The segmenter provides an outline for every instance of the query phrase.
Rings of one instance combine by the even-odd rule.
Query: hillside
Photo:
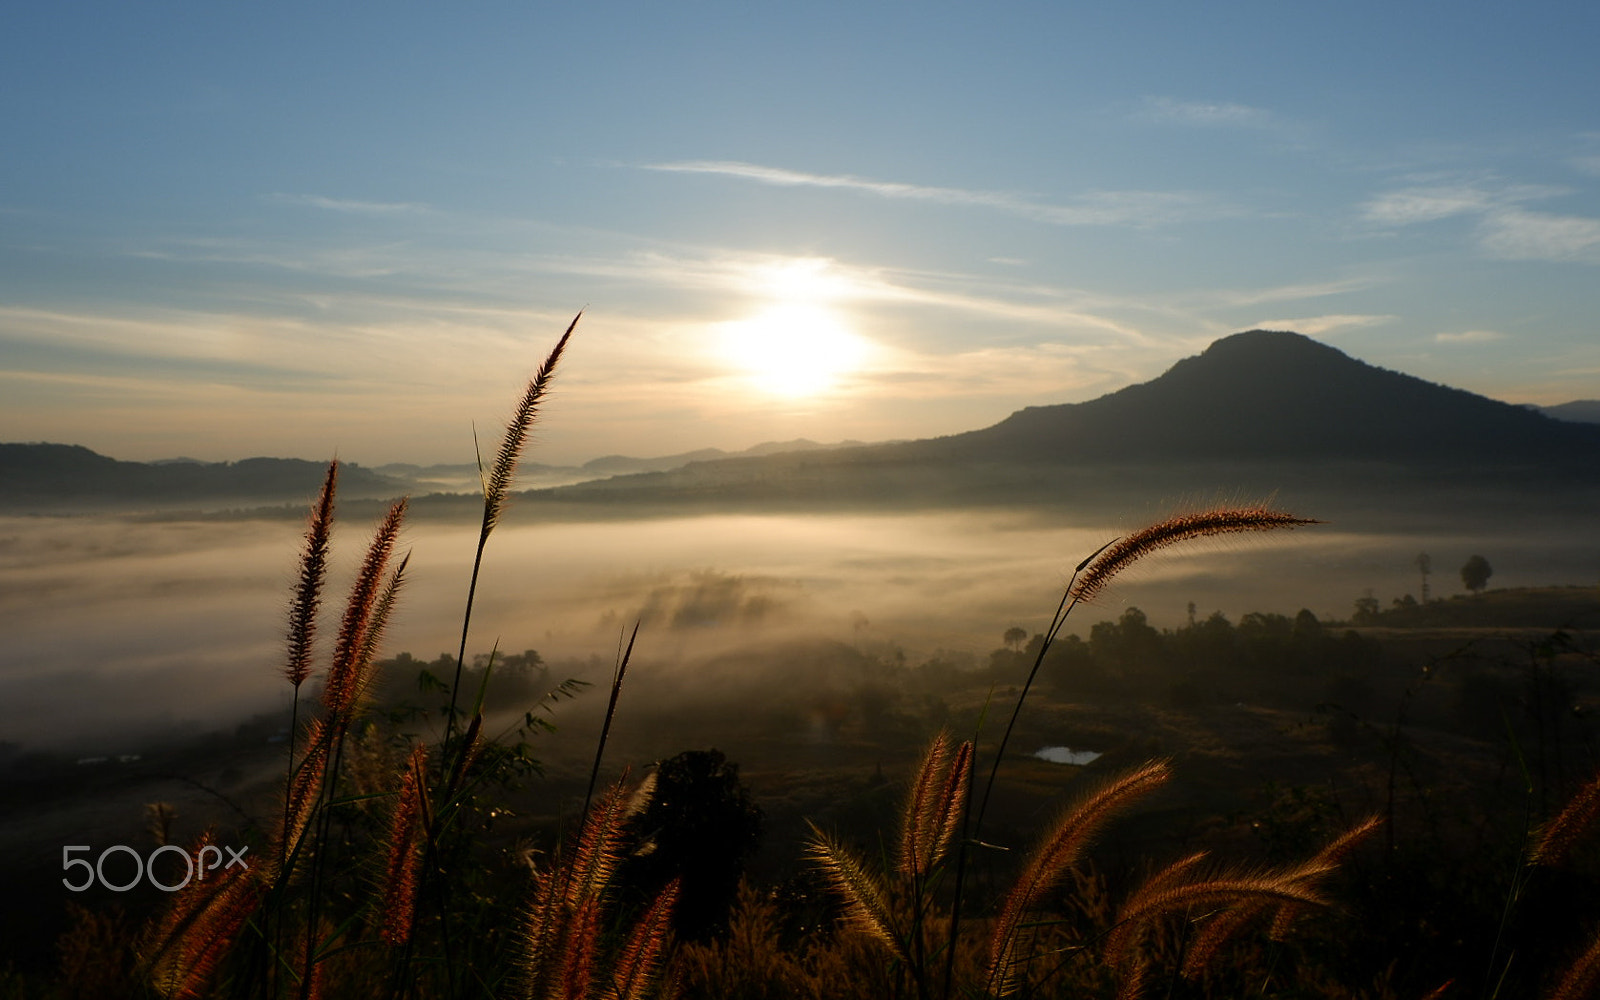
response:
[[[1352,460],[1418,463],[1562,461],[1600,457],[1600,428],[1576,425],[1516,406],[1366,364],[1314,340],[1294,333],[1254,330],[1217,340],[1200,355],[1181,360],[1160,377],[1083,403],[1026,408],[991,427],[915,445],[911,453],[1025,460],[1108,461],[1159,459]]]
[[[621,504],[640,513],[643,506],[878,507],[1072,503],[1078,507],[1117,502],[1131,490],[1202,497],[1216,491],[1258,496],[1278,489],[1316,497],[1320,510],[1347,512],[1378,504],[1392,512],[1407,503],[1433,509],[1450,490],[1496,493],[1503,511],[1523,510],[1535,486],[1553,507],[1582,508],[1600,482],[1600,424],[1577,422],[1373,366],[1297,333],[1254,330],[1224,338],[1156,378],[1083,403],[1028,407],[989,427],[939,438],[872,445],[820,446],[806,439],[758,446],[733,456],[713,448],[647,460],[608,455],[578,468],[528,468],[521,482],[538,501],[586,511]],[[98,509],[131,505],[177,508],[301,501],[316,491],[322,464],[288,459],[257,459],[215,464],[119,462],[72,445],[0,445],[0,510],[15,512]],[[386,475],[351,464],[340,492],[351,499],[473,489],[473,468],[385,466]],[[455,508],[442,496],[429,509]]]
[[[302,502],[318,493],[327,464],[297,459],[255,458],[223,463],[180,462],[152,463],[118,461],[74,444],[0,444],[0,511],[74,512],[132,505],[188,507],[276,501]],[[402,482],[352,463],[341,463],[340,495],[352,498],[390,496],[404,491]]]
[[[539,493],[546,502],[817,505],[904,504],[931,506],[983,503],[1113,503],[1130,489],[1196,497],[1217,490],[1256,495],[1281,490],[1319,496],[1319,509],[1346,513],[1381,504],[1391,511],[1428,493],[1424,506],[1433,506],[1443,490],[1493,491],[1505,509],[1524,508],[1536,483],[1553,506],[1580,507],[1589,500],[1567,489],[1600,487],[1600,426],[1561,421],[1532,410],[1369,365],[1299,334],[1256,330],[1224,338],[1153,379],[1083,403],[1025,408],[989,428],[939,438],[831,451],[692,463],[676,471],[619,477]]]

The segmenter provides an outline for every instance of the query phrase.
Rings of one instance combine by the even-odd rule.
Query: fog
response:
[[[514,509],[487,548],[469,652],[538,650],[547,660],[612,660],[622,630],[642,621],[634,669],[693,677],[698,660],[803,637],[902,649],[911,663],[945,650],[988,655],[1008,627],[1043,628],[1076,562],[1137,523],[1064,525],[1027,512],[922,513],[911,515],[721,515],[654,520],[526,524]],[[0,740],[29,747],[93,753],[123,752],[152,737],[228,728],[246,716],[287,706],[291,690],[281,675],[283,615],[303,528],[289,521],[143,521],[85,518],[0,518]],[[1600,541],[1555,528],[1463,534],[1351,534],[1326,525],[1164,554],[1137,566],[1094,606],[1075,611],[1070,628],[1079,633],[1135,604],[1164,628],[1181,624],[1192,601],[1199,615],[1312,610],[1321,618],[1347,618],[1354,600],[1369,591],[1382,602],[1420,590],[1415,555],[1432,555],[1434,597],[1461,591],[1457,570],[1471,553],[1486,555],[1495,570],[1491,587],[1595,582]],[[401,544],[412,552],[408,584],[383,649],[429,659],[456,648],[476,532],[473,526],[422,523],[407,529]],[[368,526],[342,523],[324,617],[336,621],[343,587],[363,551]]]

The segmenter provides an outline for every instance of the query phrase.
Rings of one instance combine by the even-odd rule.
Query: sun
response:
[[[831,308],[809,303],[779,302],[746,319],[726,324],[723,331],[722,353],[727,360],[744,372],[758,389],[770,394],[793,398],[818,395],[836,386],[842,378],[860,367],[866,355],[866,342],[849,330]]]

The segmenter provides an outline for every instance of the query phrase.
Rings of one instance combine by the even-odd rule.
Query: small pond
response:
[[[1055,763],[1078,765],[1086,765],[1101,757],[1103,753],[1086,750],[1074,750],[1065,746],[1046,746],[1036,751],[1033,756],[1040,759]]]

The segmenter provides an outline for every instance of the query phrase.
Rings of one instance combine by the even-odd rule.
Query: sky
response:
[[[987,426],[1022,406],[1081,401],[1153,376],[1231,331],[1295,329],[1372,363],[1511,401],[1550,404],[1600,395],[1600,72],[1594,65],[1600,5],[1569,3],[818,3],[539,4],[18,4],[0,35],[0,440],[74,442],[121,459],[283,457],[470,463],[474,432],[494,438],[531,372],[575,314],[585,312],[527,460],[570,464],[605,454],[654,455],[804,437],[820,441],[919,438]]]

